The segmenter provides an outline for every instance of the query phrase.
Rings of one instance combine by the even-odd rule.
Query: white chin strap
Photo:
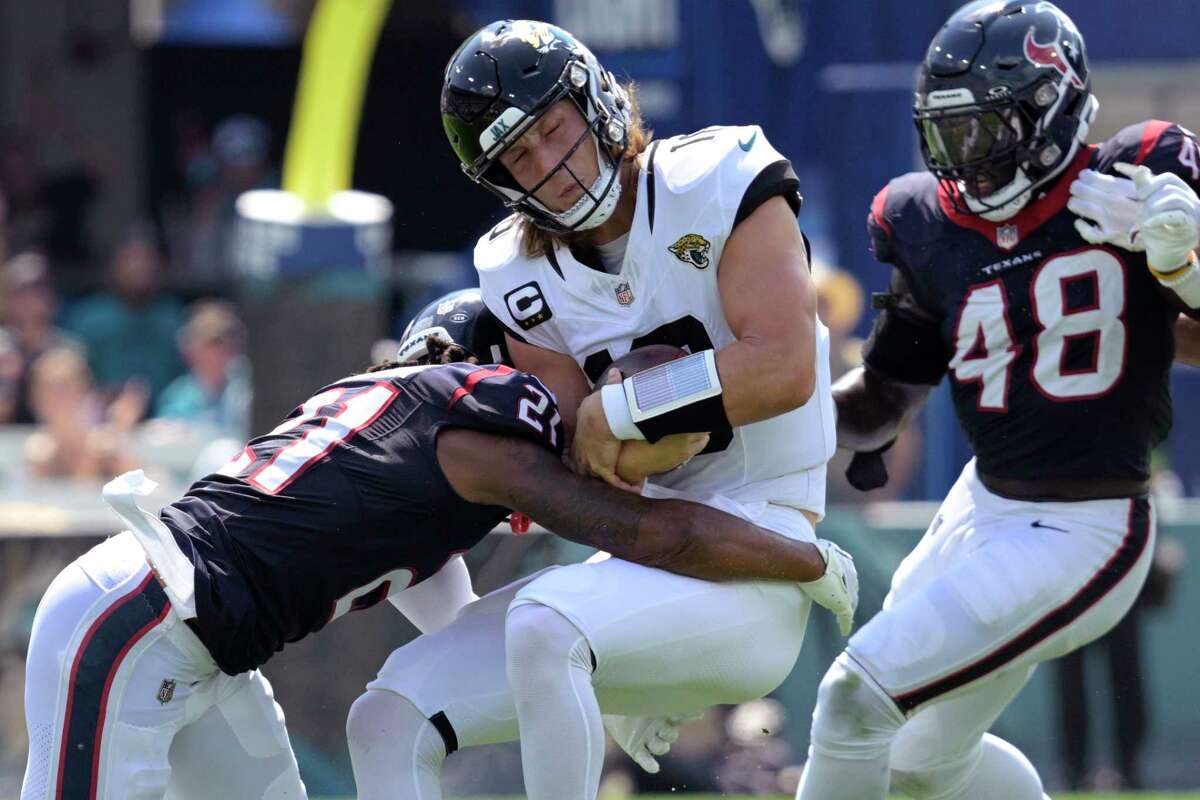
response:
[[[548,212],[559,224],[577,231],[590,230],[602,224],[611,217],[620,197],[621,183],[619,176],[613,179],[613,174],[619,165],[611,165],[601,152],[599,143],[593,134],[592,138],[596,151],[600,174],[587,193],[582,194],[572,207],[564,212]],[[600,198],[598,203],[593,204],[591,198],[602,193],[607,185],[609,190]],[[576,226],[586,215],[586,220]]]
[[[1023,168],[1018,168],[1014,179],[1004,187],[985,198],[977,199],[963,191],[963,185],[959,185],[960,192],[970,210],[988,221],[1001,222],[1010,219],[1022,210],[1030,201],[1032,194],[1028,190],[1032,183]],[[1093,95],[1088,95],[1086,108],[1069,151],[1057,167],[1056,172],[1062,172],[1073,161],[1081,143],[1085,142],[1092,122],[1098,112],[1099,100]]]
[[[1028,190],[1032,183],[1023,169],[1019,167],[1012,181],[999,190],[984,198],[977,199],[965,192],[960,184],[959,189],[969,209],[974,213],[989,221],[996,222],[1007,220],[1019,213],[1029,201],[1030,197]]]

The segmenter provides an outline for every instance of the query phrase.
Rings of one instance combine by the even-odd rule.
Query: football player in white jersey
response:
[[[504,21],[488,25],[465,42],[448,64],[442,100],[443,125],[469,177],[499,195],[514,214],[480,239],[475,255],[484,300],[506,329],[514,363],[539,376],[558,398],[579,468],[630,489],[707,504],[778,534],[812,543],[827,564],[825,576],[811,584],[709,583],[607,558],[547,570],[470,605],[454,623],[395,652],[352,710],[348,731],[360,796],[440,797],[439,766],[453,748],[514,738],[519,724],[526,789],[532,800],[592,800],[598,788],[604,748],[602,714],[629,715],[614,737],[647,768],[675,735],[671,718],[721,703],[738,703],[770,693],[789,674],[797,658],[812,600],[834,611],[848,634],[856,603],[857,581],[850,558],[813,532],[824,511],[825,465],[836,444],[826,332],[816,317],[805,244],[795,220],[800,204],[794,172],[757,127],[714,127],[651,144],[629,92],[568,32],[540,22]],[[709,431],[708,447],[681,468],[634,487],[615,474],[622,442]],[[607,367],[631,350],[651,344],[675,345],[691,354],[617,382]]]

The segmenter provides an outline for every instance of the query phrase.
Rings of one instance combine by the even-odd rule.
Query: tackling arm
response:
[[[467,501],[518,509],[563,538],[609,552],[615,557],[706,580],[779,580],[803,583],[820,580],[826,572],[825,560],[815,545],[790,539],[762,529],[736,517],[696,503],[673,500],[650,500],[571,473],[551,452],[528,441],[462,429],[448,429],[438,437],[438,461],[455,491]]]

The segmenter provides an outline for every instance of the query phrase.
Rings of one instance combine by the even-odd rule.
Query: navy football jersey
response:
[[[937,384],[948,371],[956,410],[985,475],[1018,479],[1147,479],[1150,449],[1164,438],[1172,425],[1168,375],[1174,352],[1172,328],[1178,312],[1148,270],[1144,254],[1086,243],[1074,228],[1075,216],[1066,208],[1070,184],[1084,167],[1112,174],[1115,162],[1145,164],[1156,173],[1173,172],[1200,188],[1200,166],[1196,140],[1190,132],[1167,122],[1151,121],[1126,128],[1103,145],[1083,147],[1061,177],[1012,219],[997,223],[958,212],[954,200],[930,172],[912,173],[893,180],[875,198],[867,221],[875,257],[894,266],[891,307],[880,315],[864,356],[867,365],[901,382]]]
[[[504,508],[466,503],[455,493],[438,465],[435,440],[441,427],[451,426],[525,437],[561,454],[564,433],[553,395],[534,377],[504,366],[453,365],[401,368],[349,377],[319,391],[269,434],[252,439],[241,454],[218,472],[195,483],[185,496],[160,512],[182,550],[194,562],[198,633],[223,671],[233,674],[258,667],[286,643],[301,639],[347,611],[363,609],[435,573],[454,555],[470,549],[509,513]]]

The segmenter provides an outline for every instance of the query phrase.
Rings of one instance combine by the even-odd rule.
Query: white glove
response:
[[[1137,188],[1131,179],[1112,176],[1088,169],[1082,171],[1070,187],[1070,198],[1067,205],[1068,209],[1079,217],[1074,224],[1081,237],[1091,244],[1111,244],[1130,251],[1143,251],[1145,246],[1136,232],[1137,217],[1141,207],[1137,200]]]
[[[858,602],[859,589],[857,571],[852,557],[834,543],[819,538],[815,543],[826,563],[826,573],[818,580],[799,584],[802,590],[816,603],[826,608],[836,615],[842,636],[848,636],[851,630]]]
[[[1172,173],[1154,174],[1148,167],[1117,163],[1113,168],[1132,179],[1140,208],[1136,223],[1145,246],[1149,266],[1158,273],[1171,273],[1187,263],[1191,254],[1200,244],[1200,199],[1192,188],[1180,177]]]
[[[652,774],[659,772],[660,766],[655,756],[665,755],[679,736],[679,727],[701,717],[703,712],[671,717],[650,717],[611,715],[602,715],[604,727],[613,740],[645,771]]]

